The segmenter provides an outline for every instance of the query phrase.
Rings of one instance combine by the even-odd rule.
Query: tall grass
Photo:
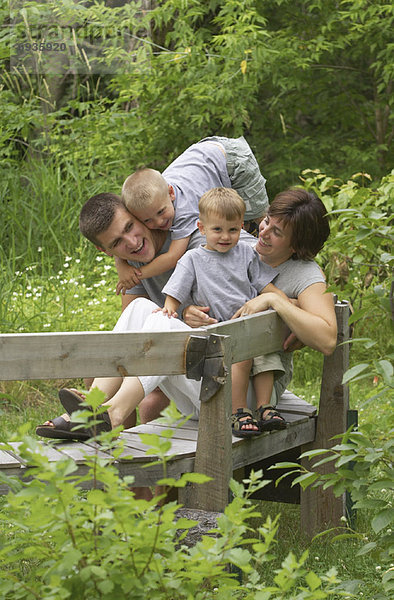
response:
[[[2,201],[2,218],[0,224],[1,241],[0,264],[7,279],[16,272],[35,265],[38,273],[44,276],[52,275],[55,269],[59,269],[65,257],[70,256],[92,261],[96,252],[80,236],[78,226],[79,211],[85,201],[91,196],[102,191],[120,192],[120,182],[113,176],[91,178],[86,176],[86,168],[83,169],[84,177],[77,162],[73,163],[64,161],[59,165],[53,157],[46,161],[42,159],[25,163],[20,173],[8,169],[1,172],[0,189]]]

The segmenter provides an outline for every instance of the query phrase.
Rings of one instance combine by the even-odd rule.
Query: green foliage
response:
[[[354,503],[353,508],[367,511],[375,539],[370,541],[365,533],[356,532],[349,527],[345,527],[345,539],[342,533],[335,536],[332,541],[340,541],[353,536],[366,542],[358,552],[359,556],[372,552],[378,562],[384,590],[389,596],[394,590],[394,573],[392,565],[394,553],[394,471],[393,467],[394,453],[394,429],[389,430],[388,435],[377,437],[373,425],[364,426],[357,431],[348,430],[343,436],[335,436],[342,441],[328,450],[318,449],[302,453],[302,458],[317,459],[309,470],[294,463],[279,463],[272,468],[292,469],[278,480],[292,473],[299,473],[291,485],[300,484],[302,488],[323,486],[323,489],[331,488],[336,496],[349,492]],[[319,466],[333,462],[332,473],[319,474]]]
[[[392,107],[393,47],[391,41],[394,19],[391,5],[383,0],[377,2],[344,0],[339,4],[333,0],[224,0],[172,0],[155,2],[151,10],[143,11],[140,2],[128,2],[114,8],[110,2],[78,3],[51,0],[46,2],[13,3],[0,9],[2,28],[0,49],[5,68],[0,93],[2,104],[0,161],[7,168],[20,157],[55,155],[60,162],[77,160],[82,176],[92,180],[101,175],[109,163],[118,172],[119,182],[139,165],[150,165],[161,169],[192,142],[208,134],[238,135],[248,133],[273,194],[296,181],[300,171],[308,166],[345,175],[362,169],[381,177],[392,165]],[[68,47],[63,53],[28,51],[25,58],[17,52],[17,44],[47,41],[50,32]]]
[[[353,313],[349,321],[354,330],[352,345],[357,347],[357,357],[365,359],[353,365],[345,374],[343,383],[354,382],[366,377],[373,381],[370,392],[364,400],[371,401],[383,396],[393,397],[394,382],[392,361],[393,357],[392,336],[386,334],[393,331],[393,292],[392,271],[394,259],[392,252],[393,243],[392,208],[394,201],[394,172],[384,177],[376,187],[366,187],[371,177],[364,173],[357,173],[349,180],[345,182],[329,177],[317,170],[308,170],[303,172],[304,185],[318,194],[324,202],[331,217],[331,235],[324,248],[325,271],[332,291],[341,299],[349,300],[353,308]],[[382,330],[376,327],[377,323],[385,323],[384,337],[380,339],[376,333]],[[373,330],[372,336],[367,334]]]
[[[275,584],[268,586],[258,568],[271,560],[279,521],[268,518],[258,529],[259,538],[250,538],[249,518],[258,516],[249,496],[265,483],[259,481],[261,474],[254,474],[242,484],[232,482],[233,500],[219,518],[217,528],[190,549],[182,543],[187,532],[197,522],[182,518],[177,520],[176,512],[179,507],[175,502],[159,506],[154,501],[136,500],[130,488],[132,478],[119,479],[114,462],[123,449],[110,439],[111,434],[101,434],[101,445],[112,445],[113,459],[103,459],[95,455],[87,457],[88,473],[79,475],[74,461],[66,459],[54,464],[42,453],[36,440],[25,436],[20,451],[32,470],[33,481],[22,482],[11,477],[3,477],[11,488],[0,514],[0,561],[2,569],[0,593],[5,600],[40,597],[55,599],[128,598],[182,599],[237,598],[248,600],[288,599],[317,600],[342,595],[338,579],[334,570],[321,577],[305,567],[307,552],[299,560],[290,552],[275,576]],[[94,415],[98,414],[103,397],[96,391],[89,394],[86,401]],[[207,479],[203,476],[186,474],[176,484],[180,488],[190,481],[201,483]],[[163,467],[165,472],[164,453],[168,450],[167,443],[170,434],[159,445],[163,454]],[[89,481],[93,486],[83,496],[78,486]],[[230,568],[235,566],[242,574],[242,582]],[[168,421],[177,416],[172,407],[167,414]],[[87,418],[85,410],[78,413],[81,421]]]

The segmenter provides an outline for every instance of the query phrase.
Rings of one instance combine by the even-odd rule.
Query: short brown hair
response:
[[[229,221],[232,221],[236,219],[243,219],[246,207],[244,201],[234,189],[217,187],[210,190],[204,193],[199,202],[199,211],[201,220],[211,214],[219,215]]]
[[[290,224],[292,228],[291,244],[295,253],[293,258],[307,260],[313,259],[323,246],[329,236],[330,232],[329,220],[326,209],[322,201],[313,193],[300,188],[291,188],[278,194],[270,205],[267,212],[268,216],[277,217],[285,226]]]
[[[127,177],[122,187],[122,199],[127,207],[130,211],[148,208],[158,194],[165,196],[168,192],[168,185],[166,181],[159,171],[148,168],[144,168],[139,170]]]
[[[115,213],[120,207],[127,212],[127,209],[119,196],[109,193],[101,193],[90,198],[84,205],[81,210],[79,220],[79,228],[81,233],[90,241],[94,244],[100,246],[100,242],[97,240],[97,236],[108,229],[114,219]]]

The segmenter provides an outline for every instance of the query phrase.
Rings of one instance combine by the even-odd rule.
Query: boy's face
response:
[[[201,234],[206,236],[206,243],[205,247],[208,249],[223,253],[228,251],[235,246],[238,242],[243,224],[241,219],[232,220],[230,221],[218,215],[210,214],[202,220],[198,220],[198,226]]]
[[[140,221],[150,229],[158,229],[166,231],[170,229],[173,223],[175,214],[174,205],[175,196],[173,188],[169,184],[168,188],[168,192],[166,195],[160,194],[156,194],[148,208],[137,210],[133,209],[133,213],[137,216]]]
[[[150,230],[146,227],[135,217],[128,212],[126,208],[118,208],[109,227],[97,237],[101,249],[107,254],[111,256],[116,256],[122,259],[137,261],[135,262],[147,263],[154,259],[157,250],[154,236]]]

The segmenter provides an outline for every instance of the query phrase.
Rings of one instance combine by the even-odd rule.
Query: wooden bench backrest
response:
[[[204,328],[183,331],[151,332],[81,332],[0,334],[0,380],[57,379],[68,379],[84,377],[104,377],[140,375],[176,375],[186,373],[186,347],[191,335],[205,337],[212,334],[231,335],[231,361],[235,362],[278,350],[282,346],[286,328],[274,310],[269,310],[262,314],[238,319]]]

